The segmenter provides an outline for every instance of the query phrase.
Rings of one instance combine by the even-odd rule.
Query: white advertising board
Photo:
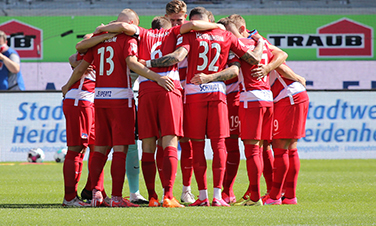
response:
[[[310,103],[306,127],[306,137],[299,140],[298,148],[301,158],[329,159],[346,158],[376,158],[376,92],[367,91],[349,92],[321,92],[309,92]]]
[[[308,93],[310,98],[310,105],[306,127],[306,137],[298,141],[299,154],[302,159],[333,159],[356,158],[376,158],[376,92],[370,91],[354,91],[340,92],[336,91],[318,92],[312,91]],[[46,155],[46,161],[51,161],[55,151],[66,146],[65,118],[62,109],[62,96],[60,92],[26,92],[12,93],[0,92],[0,105],[0,161],[26,161],[27,153],[31,148],[42,148]],[[212,159],[212,153],[209,140],[206,140],[206,155],[208,159]],[[241,148],[241,156],[244,160],[244,149],[241,141],[239,141]],[[139,150],[141,155],[141,142],[138,142]]]
[[[53,160],[53,155],[55,151],[66,146],[66,139],[65,120],[62,108],[62,94],[58,92],[29,92],[7,93],[2,92],[0,95],[1,108],[0,106],[0,161],[26,161],[27,153],[31,148],[40,148],[45,152],[46,160]]]

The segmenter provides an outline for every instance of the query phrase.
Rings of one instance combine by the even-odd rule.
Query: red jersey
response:
[[[212,74],[220,71],[225,68],[230,50],[239,56],[243,56],[247,52],[248,48],[231,33],[220,29],[216,29],[208,31],[200,31],[192,32],[182,35],[178,40],[177,47],[183,47],[188,50],[188,66],[185,91],[187,103],[193,102],[217,100],[226,101],[226,86],[224,82],[212,82],[207,84],[195,85],[189,82],[194,76],[194,75],[198,73]]]
[[[89,49],[84,58],[85,62],[93,62],[96,68],[95,106],[103,108],[122,106],[127,103],[131,107],[133,97],[133,93],[131,83],[131,79],[129,73],[130,71],[125,61],[127,57],[133,55],[137,56],[137,40],[124,34],[120,34],[101,43],[94,47]]]
[[[277,103],[287,105],[292,105],[300,103],[307,101],[309,101],[309,98],[305,88],[301,83],[285,78],[282,77],[277,71],[273,70],[270,74],[270,78],[271,90],[273,94],[274,103]]]
[[[75,106],[88,107],[92,107],[94,102],[95,84],[95,71],[91,71],[90,73],[85,73],[85,77],[84,75],[80,80],[73,84],[65,96],[64,102]],[[76,60],[78,61],[83,59],[84,54],[77,54]]]
[[[241,59],[241,71],[239,77],[241,94],[240,95],[240,101],[245,103],[244,104],[245,109],[249,104],[254,105],[261,106],[259,105],[266,106],[273,106],[273,101],[272,94],[270,90],[269,75],[265,76],[263,79],[259,80],[255,77],[251,76],[252,70],[258,66],[256,65],[251,65]],[[262,57],[260,63],[265,65],[269,63],[273,56],[267,45],[264,45],[263,50]],[[256,41],[250,38],[242,38],[241,41],[248,47],[253,50],[256,47],[257,43]]]
[[[135,33],[139,35],[139,58],[145,60],[150,60],[159,58],[175,51],[177,37],[180,33],[180,26],[176,26],[169,29],[145,29],[141,27],[137,28],[140,29]],[[168,76],[173,80],[175,84],[175,88],[181,90],[180,80],[179,75],[178,68],[177,64],[172,66],[166,67],[161,67],[149,68],[153,71],[163,76]],[[141,95],[146,92],[165,91],[165,89],[157,84],[157,83],[146,78],[142,76],[139,76],[139,80],[140,84],[139,94]]]

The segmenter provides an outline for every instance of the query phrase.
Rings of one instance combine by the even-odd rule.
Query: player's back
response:
[[[212,74],[220,71],[225,68],[230,50],[239,56],[243,56],[248,49],[231,33],[220,29],[214,29],[214,30],[198,32],[198,31],[182,35],[178,40],[177,47],[183,47],[188,50],[188,66],[186,80],[186,102],[208,101],[215,100],[220,100],[225,101],[226,97],[226,85],[222,82],[212,82],[207,84],[195,85],[190,82],[194,75],[199,73]]]
[[[305,88],[301,83],[293,81],[293,80],[282,77],[276,70],[273,70],[270,74],[270,78],[271,90],[273,94],[273,98],[275,103],[278,102],[285,105],[290,105],[300,103],[305,101],[309,99]]]
[[[270,90],[269,75],[266,76],[262,79],[258,79],[257,77],[253,77],[251,74],[253,69],[257,68],[259,66],[249,64],[243,60],[241,60],[241,72],[239,77],[240,83],[240,88],[242,91],[257,90]],[[263,50],[262,57],[260,63],[266,65],[271,61],[273,56],[272,53],[266,45],[264,45]],[[244,38],[240,39],[246,46],[252,50],[256,47],[257,43],[254,39],[248,38]]]
[[[195,74],[200,73],[210,74],[218,72],[224,69],[226,65],[228,56],[231,46],[231,42],[232,34],[226,31],[219,29],[215,29],[208,31],[192,32],[188,34],[182,36],[184,42],[189,42],[190,48],[188,56],[188,60],[187,81],[189,81]]]
[[[173,52],[175,50],[177,37],[180,32],[180,26],[178,26],[168,29],[148,29],[140,28],[139,33],[139,59],[150,60],[157,59],[168,54]],[[163,76],[167,75],[174,80],[175,86],[181,90],[179,74],[177,65],[167,67],[161,67],[149,68],[153,71]],[[140,88],[146,84],[144,82],[148,81],[147,85],[147,89],[140,90],[140,92],[155,90],[165,91],[164,89],[155,83],[149,80],[142,76],[140,76]]]
[[[133,97],[133,93],[131,89],[131,81],[128,68],[125,60],[130,55],[137,55],[137,40],[124,34],[120,34],[105,41],[90,49],[83,59],[88,62],[92,61],[95,66],[96,70],[95,106],[98,107],[113,106],[119,104],[124,104],[126,99],[131,100]],[[106,102],[102,102],[102,100],[106,100]],[[112,103],[108,102],[110,99]]]

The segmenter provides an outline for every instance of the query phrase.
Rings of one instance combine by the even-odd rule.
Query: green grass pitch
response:
[[[63,164],[49,162],[42,164],[0,163],[0,225],[376,225],[376,158],[367,160],[301,160],[301,168],[297,190],[298,205],[267,206],[257,207],[191,207],[174,209],[158,208],[76,208],[62,207],[63,193],[63,179],[62,170]],[[236,196],[240,198],[248,185],[244,160],[242,160],[234,188]],[[179,200],[181,193],[181,175],[179,168],[173,194]],[[111,180],[108,162],[105,169],[105,186],[107,193],[111,194]],[[86,161],[79,186],[79,193],[86,182],[87,172]],[[148,197],[141,172],[140,177],[140,190],[142,195]],[[208,161],[208,188],[212,187],[211,161]],[[162,196],[162,188],[157,177],[157,193]],[[126,180],[123,193],[125,197],[129,193],[128,184]],[[192,184],[193,194],[198,194],[194,178]],[[261,193],[265,192],[265,184],[262,178],[261,183]],[[209,189],[209,197],[212,197],[212,189]]]

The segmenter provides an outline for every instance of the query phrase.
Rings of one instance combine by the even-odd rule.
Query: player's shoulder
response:
[[[254,46],[256,45],[256,41],[254,39],[250,38],[239,38],[239,41],[245,45],[248,46]]]

